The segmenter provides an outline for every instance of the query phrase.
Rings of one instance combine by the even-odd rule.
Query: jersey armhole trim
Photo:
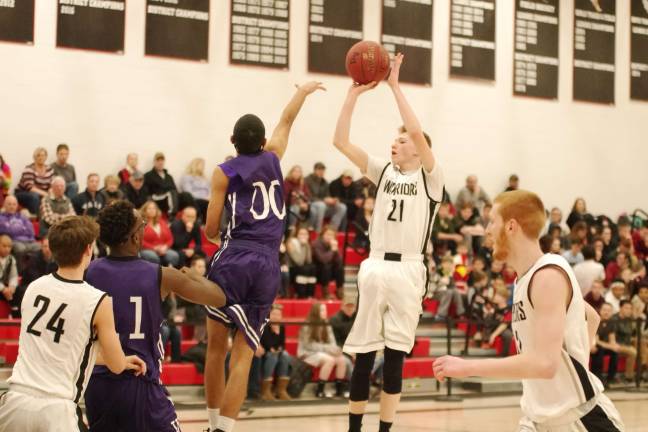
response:
[[[377,194],[380,188],[380,183],[381,185],[382,180],[387,169],[391,164],[391,162],[388,162],[383,169],[380,176],[377,184],[376,185],[376,194]]]
[[[574,289],[570,279],[567,273],[563,268],[556,264],[551,263],[542,266],[537,269],[531,277],[528,287],[527,292],[527,297],[530,305],[534,308],[531,298],[531,293],[533,280],[535,276],[540,270],[551,267],[555,268],[561,272],[565,278],[569,287],[571,291],[570,299],[566,306],[566,310],[568,310],[573,300],[574,293]]]
[[[436,199],[432,198],[428,190],[426,175],[426,173],[423,167],[421,167],[421,171],[423,180],[424,188],[426,195],[430,201],[434,202],[436,204],[440,204],[440,202],[443,201],[443,197],[445,194],[445,186],[443,186],[441,201],[435,200]]]
[[[90,324],[90,328],[91,340],[96,340],[97,338],[94,334],[94,322],[95,316],[99,307],[104,300],[108,295],[108,293],[103,293],[100,298],[96,304],[93,312],[91,316]]]

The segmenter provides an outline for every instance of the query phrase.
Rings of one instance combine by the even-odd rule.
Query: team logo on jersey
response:
[[[526,315],[524,309],[524,305],[523,301],[519,301],[519,302],[514,303],[512,307],[512,316],[513,322],[517,322],[526,320]]]
[[[417,195],[417,183],[396,183],[390,180],[386,180],[384,187],[383,192],[390,195],[402,195],[413,196]]]

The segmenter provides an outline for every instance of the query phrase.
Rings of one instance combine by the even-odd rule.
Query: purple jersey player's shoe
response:
[[[253,155],[241,155],[220,165],[229,182],[225,211],[231,216],[227,228],[222,237],[222,247],[213,257],[207,276],[222,288],[227,298],[227,305],[220,309],[207,307],[208,317],[229,326],[236,326],[245,336],[250,348],[256,350],[272,304],[277,294],[280,284],[279,248],[283,234],[285,214],[283,180],[278,157],[274,153],[263,151]]]

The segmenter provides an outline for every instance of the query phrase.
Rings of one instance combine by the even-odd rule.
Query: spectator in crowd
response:
[[[331,197],[335,198],[346,206],[348,220],[354,220],[358,210],[362,209],[363,199],[358,188],[356,183],[353,180],[353,172],[347,168],[341,175],[341,176],[331,182],[330,187],[330,191]]]
[[[630,220],[627,216],[623,215],[619,217],[617,222],[618,238],[620,242],[624,240],[628,240],[632,242],[633,238],[632,237],[632,225]]]
[[[180,258],[179,254],[170,247],[173,245],[173,236],[166,222],[162,219],[162,215],[160,209],[154,201],[149,201],[141,208],[140,213],[146,222],[142,242],[142,249],[140,253],[142,258],[153,263],[176,267],[178,265]]]
[[[367,177],[363,176],[358,180],[355,183],[360,196],[364,199],[370,197],[375,198],[376,194],[376,185],[369,181]]]
[[[12,175],[10,166],[6,162],[0,154],[0,207],[2,206],[5,198],[9,195],[9,191],[11,186]]]
[[[107,175],[104,180],[104,188],[100,192],[104,199],[105,205],[109,205],[114,202],[124,199],[124,193],[120,189],[120,181],[118,177],[114,175]]]
[[[489,336],[488,344],[493,346],[497,338],[501,336],[502,342],[502,351],[500,355],[503,357],[508,357],[513,335],[511,327],[512,318],[511,309],[508,304],[510,295],[508,289],[504,287],[496,290],[493,299],[493,307],[492,312],[487,318],[487,332]]]
[[[625,283],[620,279],[618,279],[613,281],[610,285],[610,289],[605,296],[605,301],[611,305],[613,309],[613,313],[618,313],[620,309],[620,301],[627,299],[627,291]]]
[[[482,212],[479,221],[480,225],[485,228],[486,227],[490,224],[491,220],[491,218],[492,204],[487,204],[483,206]]]
[[[573,267],[577,264],[584,262],[584,257],[581,251],[583,246],[583,244],[576,238],[572,238],[570,249],[562,253],[563,258]]]
[[[644,279],[637,284],[636,294],[632,297],[631,301],[633,306],[633,316],[638,319],[647,320],[648,304],[648,279]]]
[[[482,257],[484,260],[486,267],[490,267],[493,261],[493,247],[494,239],[490,236],[485,236],[480,247],[477,252],[477,256]]]
[[[604,292],[604,288],[602,280],[598,279],[593,281],[590,286],[590,288],[584,297],[584,300],[593,307],[596,311],[600,311],[601,306],[605,303]]]
[[[574,272],[584,297],[589,291],[594,281],[599,280],[605,280],[605,270],[602,264],[595,261],[595,252],[594,247],[590,245],[587,245],[582,248],[582,254],[584,261],[575,265],[574,268]]]
[[[473,206],[470,202],[466,202],[462,207],[458,207],[460,210],[458,215],[454,219],[454,228],[464,237],[466,245],[469,247],[471,254],[476,251],[481,247],[481,242],[485,232],[484,228],[480,223],[480,219]]]
[[[305,183],[301,166],[295,165],[290,170],[284,181],[284,197],[286,205],[290,210],[288,217],[288,221],[289,227],[294,228],[298,220],[308,220],[310,212],[310,192]]]
[[[52,180],[49,196],[43,198],[41,202],[40,217],[40,236],[43,237],[47,234],[49,227],[69,216],[76,215],[71,201],[65,194],[65,181],[62,177],[56,176]]]
[[[604,227],[601,232],[601,238],[603,242],[603,258],[601,262],[605,266],[613,259],[618,245],[618,241],[614,238],[613,231],[611,227]]]
[[[503,272],[505,265],[506,264],[502,261],[497,260],[493,260],[491,264],[489,274],[490,279],[489,283],[497,279],[502,279],[503,281]]]
[[[101,210],[106,204],[104,195],[99,193],[99,185],[100,179],[99,175],[95,173],[88,174],[87,181],[86,190],[72,198],[74,209],[77,215],[83,215],[96,218]]]
[[[16,259],[20,271],[22,268],[26,255],[36,253],[41,249],[40,245],[35,238],[33,225],[29,219],[22,214],[18,212],[18,202],[15,196],[8,195],[0,212],[0,234],[5,234],[9,236],[13,243],[12,253]]]
[[[507,187],[504,192],[514,191],[519,189],[519,179],[518,175],[514,174],[512,174],[509,178]]]
[[[182,210],[180,219],[174,220],[171,224],[171,231],[173,235],[173,242],[172,249],[178,253],[180,258],[179,265],[184,266],[187,261],[195,255],[204,255],[202,248],[202,241],[200,225],[197,219],[197,210],[193,207],[187,207]],[[194,244],[190,246],[192,240]]]
[[[648,219],[644,220],[639,230],[638,230],[632,234],[633,245],[636,255],[639,260],[648,260]]]
[[[571,243],[576,242],[580,243],[582,247],[583,246],[589,243],[589,232],[587,223],[583,221],[577,221],[573,226],[570,234],[568,238],[569,243],[567,247],[571,246]]]
[[[369,228],[372,218],[374,209],[375,201],[374,197],[366,197],[363,202],[363,207],[362,211],[357,212],[353,224],[355,228],[355,234],[356,234],[353,245],[356,249],[363,249],[366,253],[370,250]]]
[[[122,184],[121,188],[124,194],[124,198],[132,203],[137,208],[141,208],[150,198],[150,194],[147,187],[144,182],[144,174],[140,171],[135,171],[129,175],[128,183]]]
[[[18,273],[16,259],[11,255],[12,241],[8,234],[0,234],[0,291],[2,295],[0,299],[6,301],[9,305],[12,312],[12,316],[14,316],[14,311],[20,311],[20,302],[16,295],[16,291],[18,286]]]
[[[437,288],[438,293],[438,298],[440,298],[440,304],[435,318],[439,321],[445,321],[448,316],[450,306],[453,302],[455,305],[457,315],[462,316],[465,314],[464,298],[456,287],[454,279],[455,268],[454,259],[450,256],[445,256],[441,262],[441,267],[439,270],[440,277],[439,284]]]
[[[547,234],[546,234],[541,237],[540,236],[539,242],[541,251],[545,254],[551,252],[554,239],[551,235]]]
[[[16,196],[20,205],[24,207],[33,215],[37,215],[40,207],[41,199],[48,196],[49,190],[54,176],[54,172],[50,167],[46,165],[47,156],[47,152],[43,147],[38,147],[33,154],[33,163],[25,167],[15,192]]]
[[[65,195],[71,199],[78,195],[79,187],[77,182],[75,169],[73,165],[67,163],[69,156],[69,148],[67,144],[59,144],[56,149],[56,161],[51,164],[51,168],[53,171],[55,176],[59,176],[64,178],[66,184]]]
[[[604,264],[603,260],[604,254],[603,256],[604,244],[602,238],[599,236],[594,238],[592,242],[592,246],[594,249],[595,256],[594,260],[602,265],[603,265],[604,269],[606,264]]]
[[[550,249],[550,253],[560,255],[562,255],[562,251],[561,240],[560,238],[553,238]]]
[[[345,218],[347,211],[346,205],[337,199],[331,196],[328,183],[324,177],[326,168],[323,163],[317,162],[314,166],[314,172],[305,178],[305,182],[311,194],[310,215],[311,226],[317,231],[321,231],[323,224],[325,218],[330,217],[330,225],[337,231],[344,227]]]
[[[170,340],[171,344],[171,355],[169,356],[168,351],[165,350],[165,361],[170,362],[177,363],[181,361],[181,344],[182,336],[180,330],[177,325],[179,322],[175,293],[170,293],[162,302],[162,315],[165,319],[160,328],[160,334],[162,341],[162,345],[165,347]]]
[[[126,161],[126,165],[123,169],[119,171],[118,176],[120,179],[122,186],[128,184],[130,177],[134,172],[138,171],[138,155],[135,153],[128,153]]]
[[[627,382],[631,382],[634,378],[635,364],[637,355],[637,351],[633,343],[633,337],[635,333],[634,323],[632,319],[632,303],[628,300],[621,300],[619,312],[613,316],[614,321],[616,341],[619,345],[618,350],[619,356],[626,358],[625,378]]]
[[[180,189],[182,192],[189,193],[193,198],[200,220],[204,223],[206,220],[207,209],[210,197],[210,182],[204,174],[205,166],[205,160],[202,158],[196,158],[191,161],[186,170],[184,175],[180,178]]]
[[[608,286],[613,280],[620,278],[622,271],[630,268],[630,260],[627,253],[623,252],[619,252],[616,257],[614,261],[610,261],[606,267],[606,276],[605,281]]]
[[[586,216],[588,216],[586,203],[584,199],[579,197],[575,201],[571,211],[568,217],[566,222],[568,227],[572,229],[575,224],[580,221],[586,222]]]
[[[154,155],[154,165],[152,169],[144,175],[144,182],[148,190],[151,195],[151,199],[155,202],[163,213],[173,215],[177,210],[178,197],[177,190],[173,177],[169,174],[165,168],[165,157],[163,153],[159,152]]]
[[[286,245],[289,260],[289,264],[291,279],[294,285],[297,297],[302,299],[314,296],[315,283],[317,282],[316,273],[316,268],[313,263],[312,250],[309,240],[309,233],[308,229],[304,227],[299,227],[295,235],[289,238]]]
[[[558,227],[561,237],[567,234],[569,230],[565,223],[563,221],[563,214],[561,210],[557,207],[553,207],[550,212],[546,222],[545,233],[549,233],[551,227]]]
[[[322,293],[325,299],[329,299],[333,297],[328,291],[330,282],[334,281],[336,285],[337,298],[341,298],[342,291],[344,283],[344,267],[338,246],[335,229],[329,226],[324,228],[319,238],[314,242],[312,247],[313,253],[313,260],[316,266],[318,283],[322,286]]]
[[[456,254],[456,249],[458,244],[464,241],[463,235],[459,233],[454,219],[450,213],[450,203],[446,202],[442,202],[439,207],[439,210],[434,222],[432,234],[433,248],[434,251],[437,256],[444,256],[449,250],[451,254]]]
[[[336,343],[333,331],[327,320],[327,310],[325,305],[316,302],[312,306],[307,318],[309,325],[302,326],[299,334],[298,351],[298,357],[311,366],[319,369],[319,374],[316,392],[316,398],[330,397],[325,391],[325,385],[335,367],[336,385],[336,396],[340,397],[344,396],[345,390],[344,381],[346,374],[346,361],[341,349]]]
[[[330,318],[330,324],[333,330],[336,342],[339,347],[343,347],[354,323],[356,315],[356,300],[348,296],[345,297],[340,310]]]
[[[611,304],[603,303],[600,308],[600,312],[601,321],[597,330],[594,347],[592,348],[591,361],[591,370],[604,384],[606,388],[615,381],[617,371],[619,346],[616,341],[615,328],[615,323],[612,319],[613,312]],[[608,372],[606,377],[603,376],[604,356],[609,356]]]
[[[204,306],[192,303],[182,300],[182,303],[185,309],[186,324],[193,325],[194,329],[193,338],[198,342],[206,342],[206,311]],[[190,267],[192,271],[201,276],[206,275],[206,261],[205,257],[198,255],[194,255],[190,261]]]
[[[261,399],[267,401],[273,401],[277,399],[284,401],[288,401],[292,399],[287,392],[287,387],[290,380],[290,366],[292,362],[292,356],[286,352],[285,347],[286,338],[285,333],[285,329],[281,322],[283,318],[281,305],[275,304],[272,307],[269,317],[269,324],[265,329],[261,337],[261,346],[264,352],[263,359],[263,379],[261,387]],[[277,378],[276,392],[273,392],[272,388],[275,374]]]
[[[22,277],[21,286],[25,289],[32,282],[45,275],[51,274],[57,270],[58,266],[54,260],[49,245],[49,240],[45,237],[41,243],[41,249],[35,256],[28,260],[25,270],[22,273]]]
[[[478,185],[478,180],[475,175],[471,175],[466,178],[466,186],[462,189],[460,191],[455,202],[456,209],[462,209],[469,203],[475,211],[476,214],[480,213],[485,204],[493,204],[487,193]]]

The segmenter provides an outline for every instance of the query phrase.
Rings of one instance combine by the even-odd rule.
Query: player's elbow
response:
[[[537,378],[544,379],[553,379],[558,371],[558,361],[546,358],[542,358],[537,362],[537,366],[536,370],[537,374]]]
[[[223,308],[226,304],[226,297],[223,291],[220,286],[216,286],[216,289],[212,289],[207,303],[207,306],[218,308]]]

